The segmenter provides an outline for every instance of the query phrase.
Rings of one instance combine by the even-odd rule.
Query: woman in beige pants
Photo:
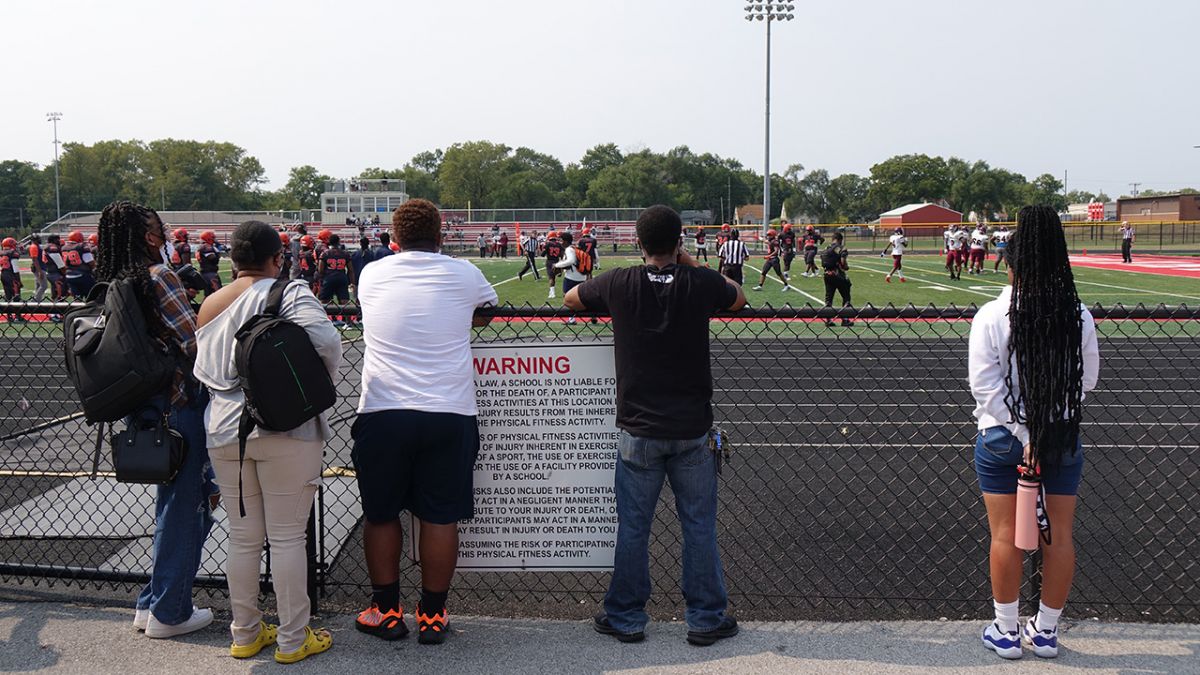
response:
[[[306,523],[320,481],[323,443],[331,436],[324,414],[289,432],[277,433],[256,430],[247,442],[245,461],[239,463],[238,422],[245,403],[234,364],[235,334],[248,319],[262,311],[282,263],[283,253],[279,235],[267,224],[251,220],[236,227],[231,244],[231,258],[239,270],[238,279],[206,299],[199,314],[195,376],[212,391],[206,419],[209,453],[226,506],[230,531],[226,567],[233,617],[231,655],[239,659],[253,656],[269,645],[279,643],[274,658],[281,663],[293,663],[331,648],[333,640],[327,631],[309,629],[310,605],[307,594]],[[281,316],[303,327],[332,377],[341,363],[341,340],[319,303],[303,280],[286,288],[281,308]],[[271,542],[271,571],[278,605],[279,627],[265,623],[257,605],[264,536]],[[239,497],[244,501],[245,517],[239,517]],[[244,492],[239,496],[239,469]]]

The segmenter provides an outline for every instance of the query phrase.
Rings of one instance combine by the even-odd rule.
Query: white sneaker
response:
[[[758,291],[762,290],[762,286],[760,285],[754,286],[752,290]]]
[[[188,634],[203,629],[212,623],[213,619],[212,610],[205,608],[201,609],[193,607],[192,615],[182,623],[175,625],[164,625],[151,615],[146,626],[145,635],[150,638],[155,639],[169,638]]]
[[[784,292],[790,290],[790,286],[785,284],[782,290]]]
[[[1029,619],[1022,631],[1023,642],[1029,645],[1036,656],[1043,658],[1054,658],[1058,655],[1057,640],[1057,630],[1039,630],[1036,626],[1036,617]]]
[[[556,289],[551,289],[548,295],[548,299],[553,299],[556,297],[555,290]]]
[[[133,626],[136,631],[145,631],[151,614],[150,609],[136,609],[133,621]]]
[[[985,629],[982,636],[983,645],[987,648],[996,652],[998,656],[1007,659],[1020,659],[1022,654],[1021,638],[1019,632],[1002,632],[996,623],[992,622]]]
[[[785,279],[791,280],[790,279],[790,274],[789,272],[785,272],[784,275]]]

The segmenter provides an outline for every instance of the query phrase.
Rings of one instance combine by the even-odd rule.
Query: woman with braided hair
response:
[[[1084,462],[1080,430],[1083,397],[1097,385],[1099,357],[1094,320],[1077,296],[1062,225],[1054,209],[1033,205],[1019,211],[1018,226],[1009,244],[1009,284],[997,299],[984,305],[977,313],[970,330],[969,381],[975,399],[979,433],[975,449],[975,464],[988,516],[991,537],[989,563],[996,619],[983,632],[983,645],[1008,659],[1021,658],[1023,641],[1041,658],[1057,656],[1057,624],[1071,586],[1075,561],[1071,526]],[[1040,472],[1048,527],[1043,527],[1040,540],[1043,555],[1041,601],[1038,613],[1019,630],[1018,599],[1022,576],[1023,552],[1014,544],[1019,467]]]
[[[152,638],[165,638],[191,633],[212,623],[212,610],[193,607],[192,588],[219,498],[206,446],[204,412],[208,402],[207,391],[197,384],[191,373],[196,353],[196,318],[182,282],[170,266],[170,249],[162,221],[154,210],[125,200],[107,205],[99,220],[99,256],[96,271],[97,281],[106,282],[124,278],[133,280],[148,327],[163,341],[176,347],[180,363],[168,390],[146,402],[145,409],[126,423],[151,421],[166,413],[170,427],[182,435],[187,445],[185,460],[173,482],[158,487],[151,579],[137,598],[134,626]]]

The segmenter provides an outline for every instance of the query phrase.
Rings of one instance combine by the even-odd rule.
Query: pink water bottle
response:
[[[1028,551],[1038,550],[1039,545],[1039,529],[1037,519],[1037,502],[1040,489],[1040,477],[1036,471],[1023,466],[1020,469],[1020,476],[1017,487],[1015,529],[1014,543],[1018,548]]]

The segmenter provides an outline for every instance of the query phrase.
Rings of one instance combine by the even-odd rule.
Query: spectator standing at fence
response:
[[[390,641],[408,634],[400,601],[399,568],[402,541],[401,512],[407,510],[420,521],[421,597],[415,612],[420,644],[443,642],[448,627],[446,603],[458,556],[457,522],[473,516],[473,474],[479,443],[470,338],[475,308],[495,304],[498,295],[475,265],[441,254],[441,218],[436,207],[425,199],[412,199],[393,213],[393,230],[401,252],[370,265],[362,274],[360,292],[365,350],[358,416],[351,431],[354,442],[352,456],[363,506],[365,555],[372,586],[372,605],[356,617],[358,630]]]
[[[1122,258],[1124,263],[1132,263],[1132,247],[1135,241],[1135,234],[1133,226],[1127,221],[1123,221],[1120,231],[1122,242]]]
[[[594,618],[594,629],[624,642],[641,641],[649,618],[644,610],[651,591],[648,545],[655,510],[664,479],[670,479],[684,536],[682,589],[686,603],[687,641],[705,646],[738,633],[737,621],[726,613],[727,597],[716,536],[717,461],[710,447],[712,383],[709,348],[709,320],[717,310],[737,310],[746,304],[739,285],[702,266],[683,250],[681,217],[667,206],[653,206],[641,213],[635,229],[645,255],[645,265],[614,269],[571,290],[563,301],[571,309],[610,312],[613,320],[617,384],[617,425],[621,429],[615,481],[618,516],[618,531],[613,575],[601,613]]]
[[[848,251],[843,243],[843,233],[835,232],[832,236],[832,242],[821,255],[821,261],[824,272],[825,294],[825,307],[832,307],[833,298],[836,291],[841,297],[843,307],[849,307],[851,303],[851,282],[847,275],[848,265]],[[848,327],[853,326],[853,321],[847,316],[841,319],[841,326]],[[834,321],[828,317],[825,321],[825,326],[834,326]]]
[[[481,259],[487,257],[488,248],[487,239],[484,233],[479,233],[477,240],[477,246],[479,250],[479,256]]]
[[[372,247],[368,238],[364,236],[359,239],[360,249],[351,255],[351,262],[352,270],[351,285],[357,290],[358,281],[362,271],[366,265],[374,260]]]
[[[729,230],[727,235],[727,239],[721,246],[718,252],[720,273],[735,282],[740,286],[743,282],[743,264],[748,257],[749,253],[744,243],[740,241],[739,231],[735,230]]]
[[[391,247],[391,238],[388,233],[383,232],[378,235],[379,245],[372,248],[372,260],[374,261],[395,254]]]
[[[499,249],[501,258],[506,259],[509,243],[507,232],[502,232],[499,236]]]
[[[975,465],[988,516],[991,537],[989,563],[996,619],[983,631],[983,644],[1005,658],[1020,658],[1023,640],[1041,658],[1057,655],[1057,625],[1071,586],[1075,561],[1072,527],[1084,456],[1079,430],[1084,396],[1096,386],[1099,370],[1099,354],[1094,320],[1077,295],[1062,225],[1055,211],[1048,207],[1025,207],[1018,215],[1018,225],[1010,245],[1009,284],[997,299],[982,306],[972,322],[969,343],[969,381],[975,401],[979,433],[975,449]],[[1042,580],[1039,612],[1021,628],[1017,619],[1024,553],[1014,545],[1018,466],[1023,464],[1040,470],[1050,528],[1049,540],[1042,538]]]
[[[212,393],[206,416],[207,444],[229,517],[226,570],[233,616],[231,656],[247,659],[277,641],[276,660],[289,663],[326,650],[333,644],[328,632],[309,629],[310,607],[307,591],[306,524],[321,476],[323,443],[333,436],[324,413],[289,432],[277,433],[256,428],[247,441],[244,463],[239,461],[238,429],[245,401],[233,363],[237,332],[251,317],[262,312],[275,279],[280,278],[285,252],[279,236],[268,224],[250,220],[239,225],[232,234],[229,255],[240,271],[237,279],[205,301],[198,318],[196,376]],[[335,378],[342,354],[340,339],[319,302],[304,282],[290,282],[284,291],[280,316],[303,327],[331,377]],[[260,569],[265,536],[271,543],[271,572],[280,620],[279,626],[265,623],[258,605]],[[244,503],[246,514],[241,517],[237,504]],[[242,478],[242,491],[239,495],[239,470]]]
[[[208,456],[204,427],[204,414],[208,399],[207,391],[196,383],[191,373],[196,354],[195,325],[196,318],[179,277],[169,266],[168,240],[162,221],[154,210],[124,200],[105,206],[98,223],[100,255],[96,269],[96,281],[107,282],[122,278],[132,279],[149,329],[166,344],[171,344],[181,360],[168,391],[147,401],[140,418],[145,422],[167,414],[169,426],[182,435],[189,449],[174,481],[157,487],[151,579],[137,598],[134,626],[152,638],[167,638],[197,631],[212,623],[212,611],[193,607],[192,590],[206,540],[213,522],[212,512],[219,498]]]

